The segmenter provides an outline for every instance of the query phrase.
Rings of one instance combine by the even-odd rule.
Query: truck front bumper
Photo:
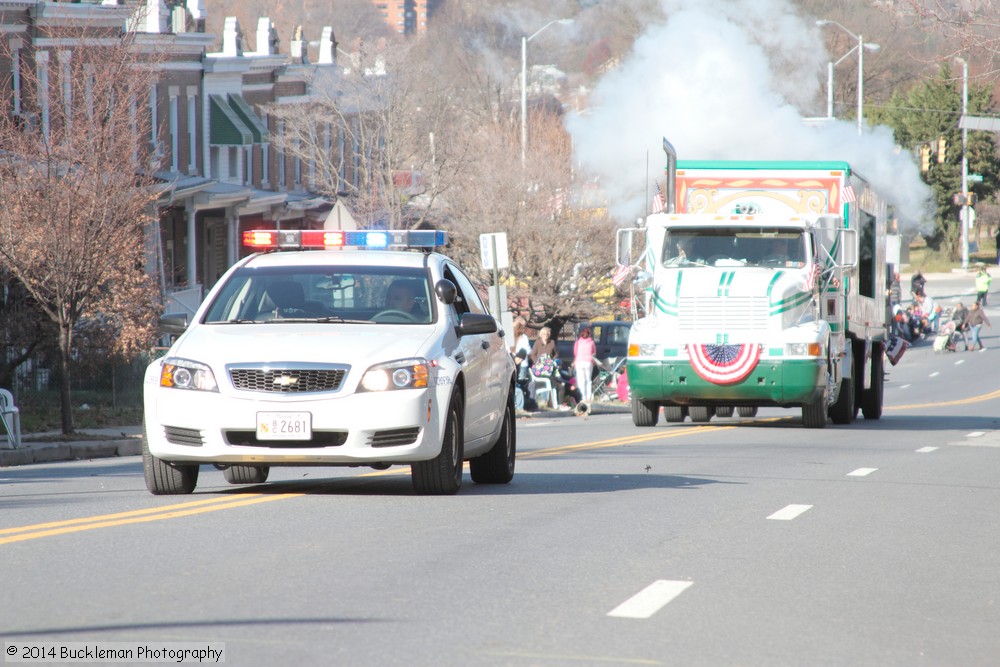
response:
[[[716,384],[702,379],[694,370],[689,361],[666,361],[629,358],[626,369],[631,393],[637,400],[698,405],[730,405],[745,404],[787,406],[811,403],[821,398],[826,388],[827,369],[825,358],[789,359],[761,359],[752,372],[741,381],[730,384]]]

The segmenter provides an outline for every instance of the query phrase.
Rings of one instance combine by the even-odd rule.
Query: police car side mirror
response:
[[[488,314],[476,313],[466,313],[461,316],[460,323],[457,328],[457,334],[460,336],[492,333],[498,331],[498,326],[494,317]]]
[[[441,301],[447,305],[454,303],[457,297],[457,287],[453,282],[447,279],[440,279],[435,285],[435,293]]]
[[[189,325],[187,313],[169,313],[161,316],[159,322],[159,330],[162,334],[169,335],[179,335],[183,333]]]

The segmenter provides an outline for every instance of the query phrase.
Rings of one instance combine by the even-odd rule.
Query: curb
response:
[[[0,449],[0,467],[5,467],[62,461],[141,455],[141,439],[134,437],[121,439],[65,442],[28,442],[16,449]]]

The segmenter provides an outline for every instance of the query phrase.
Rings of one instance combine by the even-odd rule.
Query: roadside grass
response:
[[[902,272],[911,273],[918,269],[924,273],[947,273],[953,270],[961,268],[961,261],[951,260],[945,253],[931,249],[921,240],[913,244],[909,247],[909,261],[901,265]],[[977,249],[969,253],[969,266],[981,263],[988,265],[986,266],[996,265],[996,245],[994,239],[979,243]]]

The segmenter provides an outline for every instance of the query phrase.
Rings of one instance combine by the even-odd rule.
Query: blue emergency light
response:
[[[322,249],[371,249],[376,250],[444,247],[447,243],[447,232],[439,230],[388,230],[382,231],[364,230],[336,231],[324,230],[252,230],[243,232],[243,245],[259,250]]]

